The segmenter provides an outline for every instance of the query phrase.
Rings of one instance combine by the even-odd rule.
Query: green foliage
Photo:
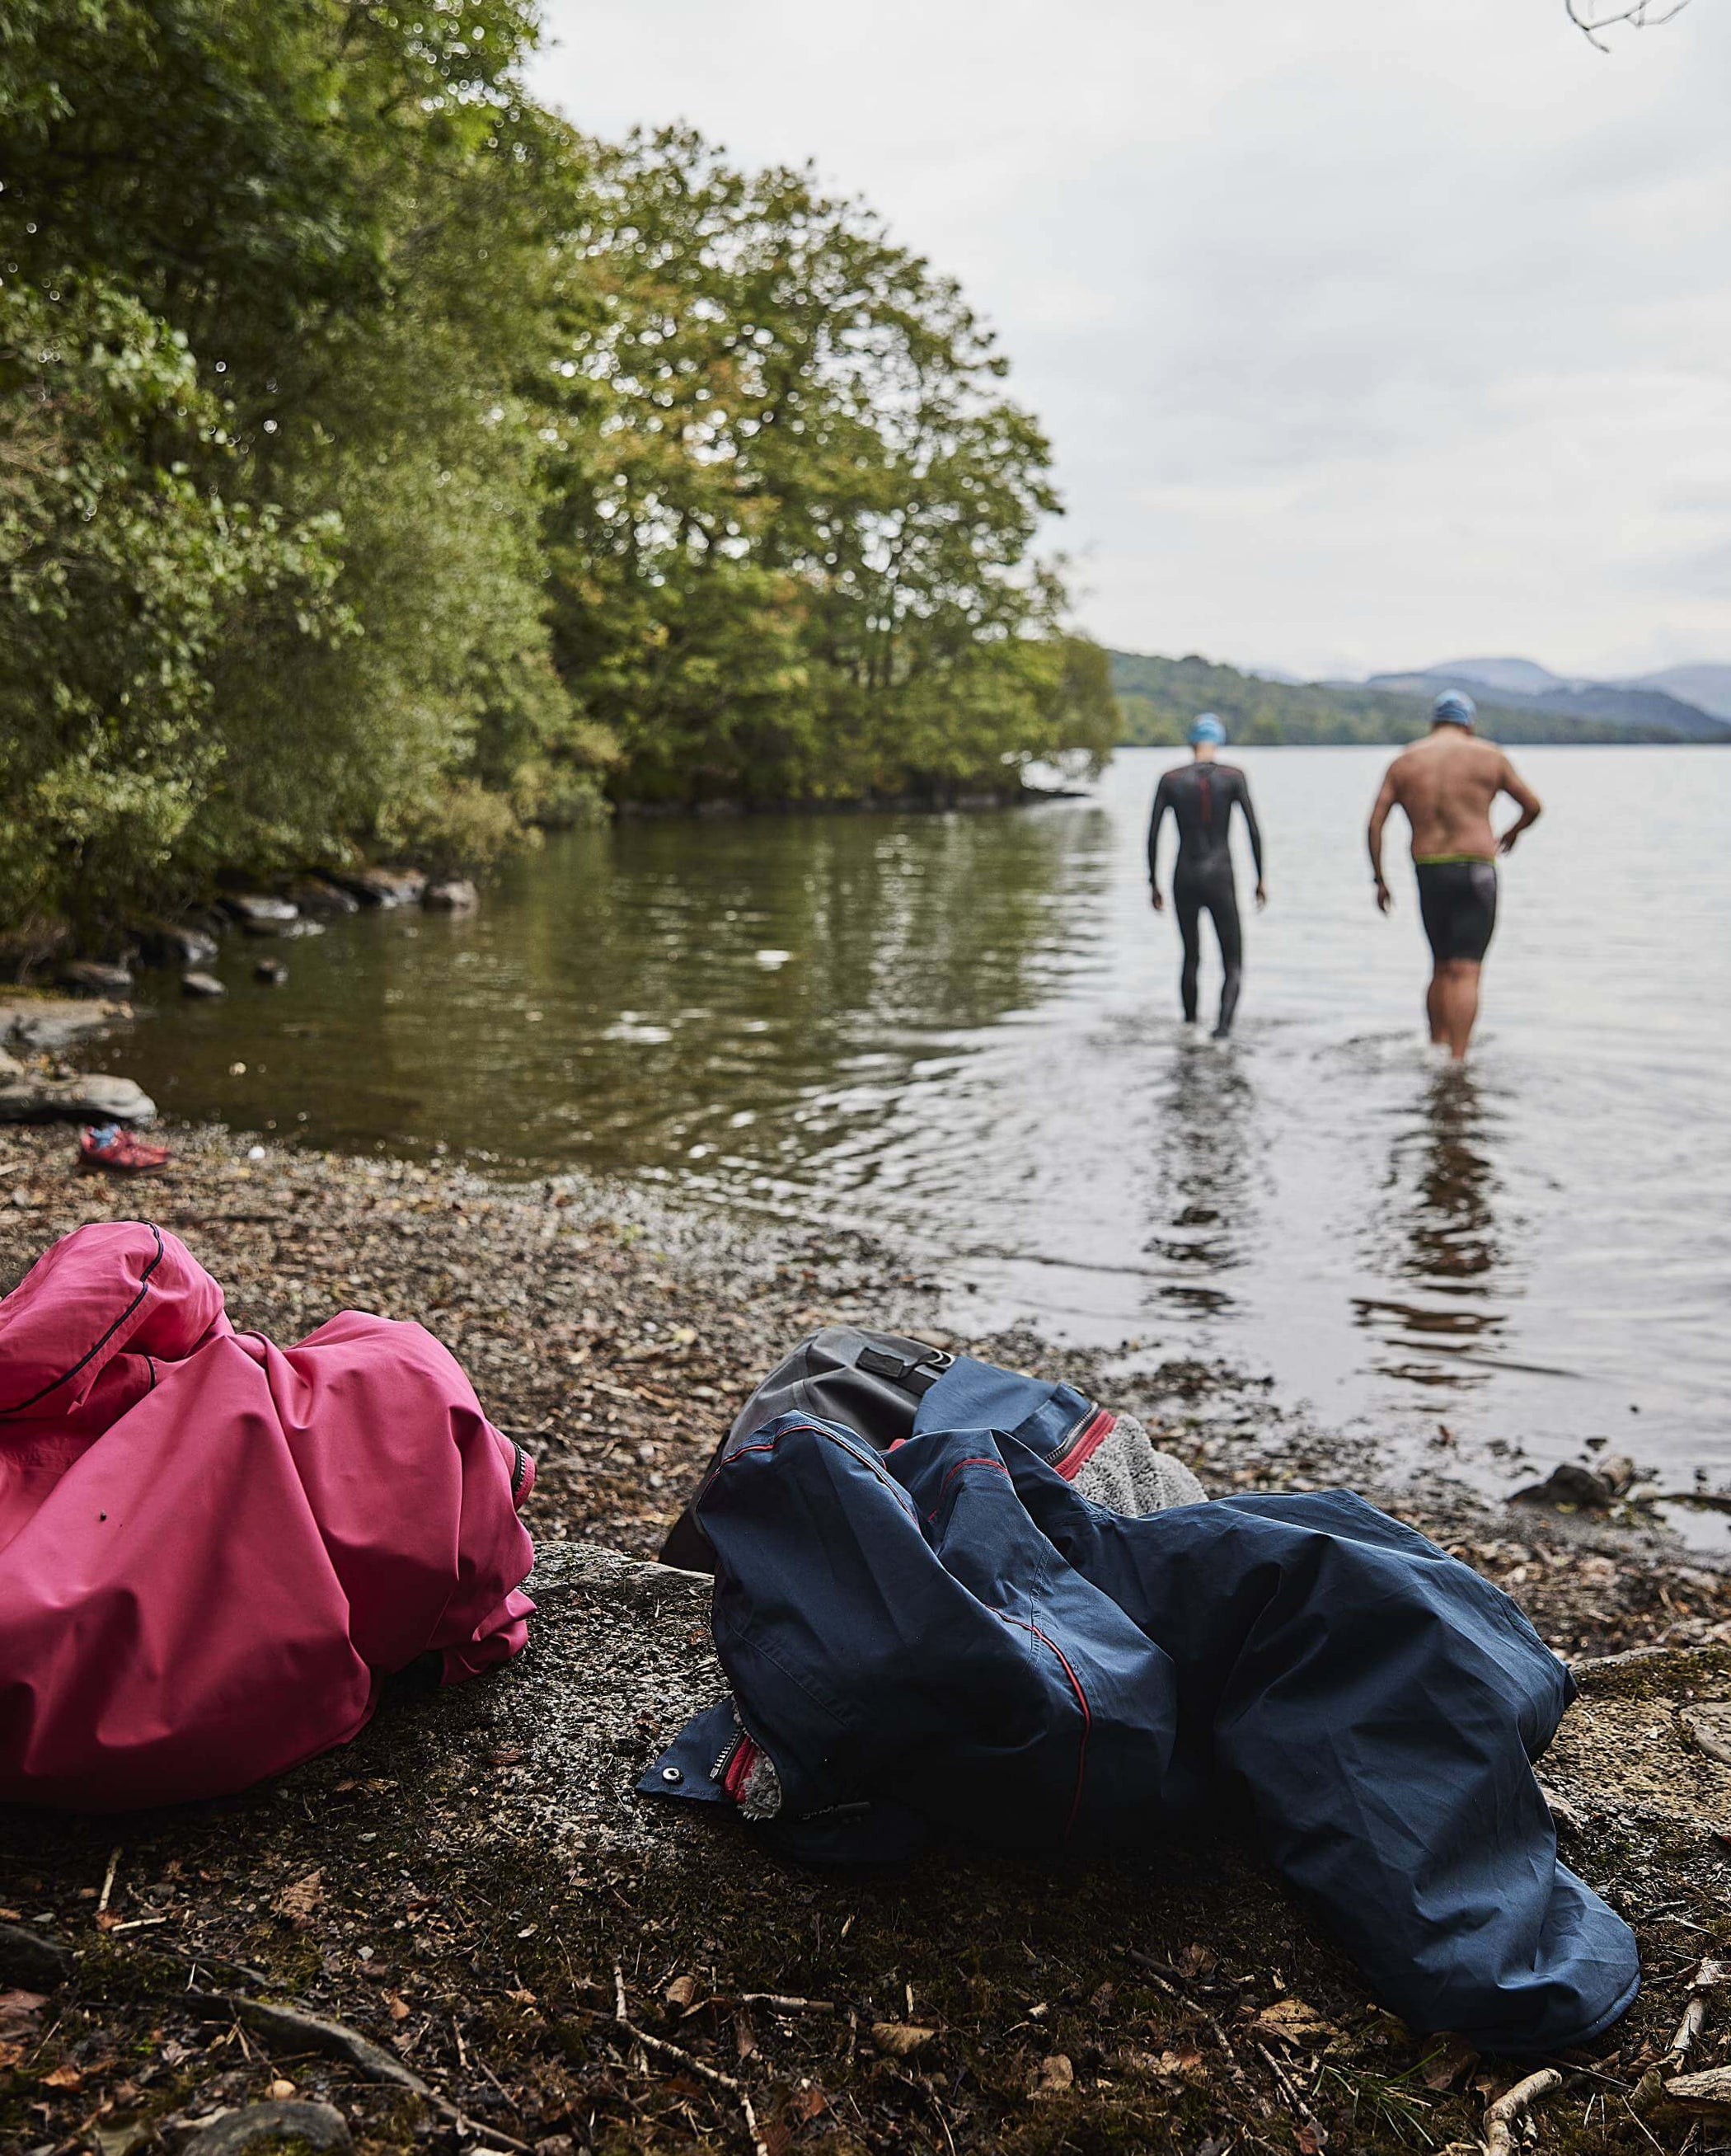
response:
[[[1001,783],[1063,737],[1104,753],[1110,731],[1081,719],[1083,681],[1056,634],[1063,596],[1056,578],[1028,565],[1039,521],[1056,510],[1044,436],[999,388],[1006,365],[954,285],[888,239],[868,212],[821,197],[807,172],[736,172],[696,136],[668,133],[593,151],[587,213],[566,244],[572,341],[551,377],[560,405],[549,528],[559,660],[577,698],[622,737],[621,791],[647,798],[843,798]]]
[[[42,292],[0,287],[0,915],[12,921],[69,913],[90,927],[136,888],[166,882],[202,803],[220,782],[227,746],[211,720],[216,656],[242,611],[290,617],[309,644],[343,639],[352,624],[335,593],[328,521],[294,522],[224,494],[239,459],[216,400],[200,389],[185,341],[130,298],[67,275]]]
[[[1122,718],[1121,738],[1129,744],[1170,746],[1183,742],[1189,723],[1202,711],[1213,711],[1224,720],[1235,744],[1401,744],[1430,731],[1429,700],[1389,690],[1270,681],[1194,655],[1178,660],[1114,652],[1109,654],[1111,680]],[[1479,702],[1479,731],[1508,745],[1671,741],[1682,737],[1656,729],[1635,729],[1610,721],[1572,718]]]
[[[1116,727],[1101,654],[1061,634],[1062,583],[1032,558],[1038,527],[1058,508],[1039,428],[1001,393],[1004,362],[954,286],[801,172],[738,173],[689,133],[597,146],[525,100],[517,77],[535,23],[519,0],[14,0],[0,20],[0,913],[75,916],[90,935],[134,906],[191,896],[217,872],[410,848],[454,865],[484,865],[540,822],[570,823],[613,791],[669,800],[818,798],[1001,786],[1042,754],[1102,759]]]

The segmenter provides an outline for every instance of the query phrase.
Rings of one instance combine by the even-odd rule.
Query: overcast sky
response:
[[[1013,360],[1012,388],[1052,433],[1068,512],[1053,536],[1073,558],[1081,622],[1116,645],[1324,673],[1413,665],[1468,654],[1524,654],[1565,672],[1617,672],[1731,653],[1731,0],[1698,0],[1677,20],[1591,51],[1551,0],[545,0],[549,44],[535,71],[538,92],[592,131],[689,121],[745,162],[813,160],[827,184],[868,198],[904,242],[959,276]]]

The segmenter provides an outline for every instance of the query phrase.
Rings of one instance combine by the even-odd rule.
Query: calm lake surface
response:
[[[635,823],[561,837],[515,869],[471,920],[391,912],[337,922],[315,940],[226,947],[227,1002],[182,1004],[171,976],[143,977],[161,1010],[109,1055],[171,1111],[348,1149],[463,1153],[508,1174],[580,1168],[656,1179],[708,1199],[874,1229],[960,1286],[951,1316],[972,1329],[1027,1317],[1052,1336],[1232,1360],[1337,1425],[1364,1424],[1419,1444],[1447,1424],[1467,1471],[1506,1487],[1513,1444],[1542,1464],[1604,1436],[1686,1485],[1697,1467],[1731,1478],[1731,1152],[1723,1111],[1731,1047],[1731,752],[1662,748],[1529,750],[1520,757],[1549,812],[1507,865],[1478,1051],[1467,1075],[1437,1067],[1418,1023],[1426,961],[1400,829],[1392,921],[1374,911],[1360,833],[1386,751],[1243,752],[1268,845],[1271,906],[1247,921],[1247,973],[1237,1039],[1216,1047],[1177,1022],[1175,927],[1149,911],[1141,850],[1150,797],[1166,752],[1124,751],[1089,798],[1017,812]],[[255,987],[250,962],[266,949],[289,959],[287,987]],[[1210,944],[1204,1010],[1219,978]]]

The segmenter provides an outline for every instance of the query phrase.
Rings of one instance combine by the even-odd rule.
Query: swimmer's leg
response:
[[[1445,988],[1443,968],[1448,962],[1433,959],[1433,973],[1426,991],[1426,1009],[1431,1043],[1434,1046],[1447,1045]]]
[[[1465,1060],[1478,1011],[1481,966],[1476,959],[1452,958],[1438,962],[1428,1001],[1432,1009],[1432,1040],[1447,1045],[1453,1060]]]
[[[1222,892],[1209,900],[1209,909],[1219,943],[1224,972],[1218,1019],[1213,1038],[1222,1040],[1229,1036],[1236,1013],[1242,984],[1242,937],[1235,891],[1229,885]]]
[[[1201,953],[1200,913],[1201,902],[1193,892],[1180,890],[1175,882],[1173,899],[1182,942],[1183,955],[1180,975],[1180,992],[1185,1022],[1194,1024],[1197,1017],[1199,969]]]

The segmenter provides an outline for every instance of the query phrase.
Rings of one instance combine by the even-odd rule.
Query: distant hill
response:
[[[1494,693],[1506,691],[1519,695],[1533,695],[1569,685],[1542,665],[1521,657],[1461,659],[1423,670],[1426,672],[1473,682]]]
[[[1401,744],[1426,732],[1430,722],[1426,696],[1414,689],[1380,685],[1279,682],[1193,655],[1177,659],[1110,652],[1111,680],[1124,716],[1125,742],[1142,745],[1179,745],[1196,714],[1214,710],[1238,744]],[[1697,710],[1691,716],[1710,732],[1667,732],[1662,725],[1633,726],[1619,719],[1571,716],[1547,706],[1544,697],[1491,701],[1472,685],[1483,732],[1510,745],[1731,739],[1731,726],[1721,726]]]
[[[1455,662],[1414,672],[1372,675],[1367,686],[1428,699],[1449,688],[1461,689],[1479,698],[1488,686],[1502,707],[1558,719],[1592,721],[1622,730],[1614,737],[1630,740],[1731,741],[1731,723],[1678,696],[1652,686],[1587,680],[1565,681],[1533,662],[1517,659]]]
[[[1620,685],[1662,690],[1715,716],[1731,721],[1731,665],[1679,665],[1628,680]]]

